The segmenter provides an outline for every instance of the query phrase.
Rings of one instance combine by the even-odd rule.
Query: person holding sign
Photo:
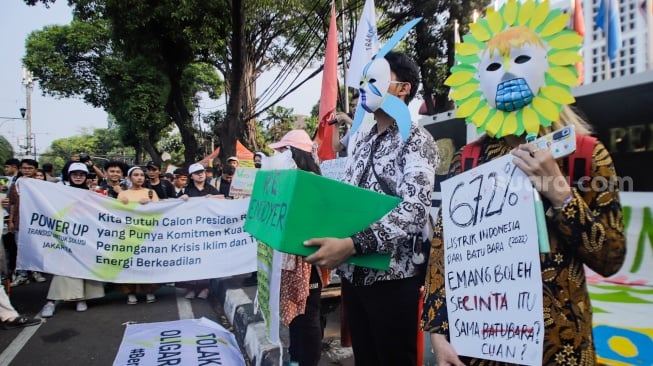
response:
[[[321,303],[321,289],[327,284],[330,277],[330,270],[319,271],[317,267],[308,263],[300,256],[289,254],[283,254],[279,306],[283,323],[289,326],[290,340],[289,352],[291,361],[303,366],[317,366],[320,359],[321,353],[322,329],[320,317]],[[314,145],[306,131],[297,129],[288,132],[280,141],[270,144],[269,147],[279,153],[290,154],[296,168],[320,175],[321,173],[317,160],[313,155]]]
[[[417,93],[419,82],[419,68],[412,59],[402,53],[388,52],[394,45],[387,45],[365,69],[360,88],[360,100],[351,134],[355,133],[362,122],[366,111],[373,113],[376,122],[368,133],[358,138],[345,170],[344,181],[363,188],[399,197],[402,201],[386,215],[366,228],[346,238],[317,238],[306,241],[305,245],[320,247],[318,251],[305,259],[310,263],[329,268],[339,267],[342,283],[343,302],[349,322],[353,350],[357,365],[415,365],[417,357],[418,305],[422,281],[413,241],[428,223],[435,172],[439,157],[433,138],[426,130],[412,123],[407,105]],[[342,263],[352,256],[361,256],[369,253],[391,254],[390,267],[386,272]]]
[[[461,60],[445,83],[453,88],[451,95],[458,105],[456,117],[464,117],[487,134],[454,155],[449,174],[453,176],[506,155],[512,156],[512,162],[528,176],[527,180],[541,196],[546,214],[544,230],[548,233],[549,246],[538,253],[541,268],[542,298],[500,301],[495,303],[451,295],[447,290],[478,286],[481,280],[495,283],[497,293],[503,293],[515,276],[526,275],[525,271],[506,272],[494,270],[510,258],[510,254],[497,254],[497,265],[481,276],[464,279],[446,268],[456,262],[472,263],[476,254],[458,259],[446,253],[460,246],[472,246],[485,233],[477,223],[510,208],[512,197],[503,205],[489,204],[493,196],[495,201],[504,199],[497,193],[504,188],[495,185],[495,192],[479,192],[474,202],[453,201],[438,215],[427,274],[422,328],[431,333],[431,342],[439,365],[493,365],[504,364],[563,365],[595,365],[596,358],[592,335],[592,307],[586,285],[584,265],[605,277],[616,273],[622,265],[625,255],[624,227],[615,171],[610,155],[602,143],[589,137],[590,127],[566,105],[574,101],[569,88],[577,82],[574,66],[582,38],[573,31],[565,29],[567,15],[557,10],[549,11],[547,1],[533,4],[508,1],[500,10],[479,21],[465,39],[470,48],[456,47],[456,58]],[[576,153],[568,158],[554,159],[552,148],[525,142],[527,134],[544,135],[561,130],[566,126],[575,126],[576,135]],[[511,309],[529,308],[536,300],[543,311],[543,326],[508,331],[495,319]],[[530,347],[540,347],[541,358],[525,362],[523,350],[497,349],[498,339],[538,336],[543,330],[543,343],[532,342]],[[460,357],[450,342],[471,335],[493,346],[481,350],[483,357]],[[480,330],[449,321],[453,314],[469,314],[483,310],[488,324],[498,324]],[[503,250],[535,241],[534,250],[538,250],[537,238],[521,238],[512,236],[491,246],[479,248],[480,254],[487,256],[490,251]],[[464,229],[466,236],[461,238],[442,226],[447,220],[461,223],[462,211],[466,206],[473,217]],[[584,168],[583,159],[589,163],[579,183],[569,181],[565,167],[575,163]],[[589,156],[583,156],[584,144],[589,144]],[[508,223],[500,229],[513,230]]]
[[[122,191],[118,194],[117,199],[125,204],[132,202],[137,202],[140,204],[146,204],[150,202],[158,202],[159,198],[154,190],[145,187],[145,173],[141,167],[135,166],[128,170],[127,177],[131,183],[130,188]],[[142,292],[146,292],[146,303],[152,303],[156,301],[154,293],[160,286],[153,284],[119,284],[118,289],[122,292],[127,294],[127,305],[135,305],[139,302],[135,294]]]
[[[76,301],[76,311],[83,312],[88,308],[86,300],[91,299],[105,297],[103,283],[96,281],[64,276],[54,275],[51,282],[47,296],[47,302],[40,315],[45,318],[52,317],[55,311],[56,301]],[[88,190],[89,188],[86,183],[89,172],[86,164],[76,162],[69,164],[67,181],[70,187]]]

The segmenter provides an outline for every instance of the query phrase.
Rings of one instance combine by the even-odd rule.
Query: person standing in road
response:
[[[104,290],[103,283],[97,281],[74,278],[66,276],[54,275],[51,282],[47,296],[47,302],[40,314],[44,318],[52,317],[55,311],[57,301],[76,301],[76,311],[83,312],[87,310],[88,306],[86,300],[104,297]],[[88,190],[88,186],[86,182],[89,172],[86,164],[75,162],[69,165],[67,182],[68,181],[70,187]]]
[[[114,198],[118,197],[119,193],[127,189],[126,184],[123,184],[123,180],[125,172],[124,164],[121,162],[112,160],[107,162],[104,166],[105,176],[98,186],[100,190],[104,191],[108,197]]]
[[[329,268],[339,266],[338,271],[342,278],[343,303],[348,317],[353,350],[357,365],[415,365],[417,356],[418,310],[419,290],[422,285],[419,263],[414,262],[413,238],[421,233],[429,219],[435,171],[440,158],[433,138],[425,129],[410,121],[407,105],[416,94],[419,82],[419,67],[403,53],[388,52],[384,57],[376,57],[366,70],[360,90],[361,108],[374,113],[376,123],[367,134],[357,141],[345,170],[344,181],[350,184],[399,197],[401,201],[393,210],[366,228],[346,238],[317,238],[306,241],[305,246],[319,246],[319,250],[305,259],[310,263]],[[343,263],[350,257],[370,253],[392,254],[388,271],[376,270]]]
[[[161,170],[159,165],[153,161],[149,161],[146,166],[147,179],[145,183],[145,187],[152,189],[156,192],[159,199],[175,198],[175,194],[174,189],[172,185],[169,181],[160,179]]]

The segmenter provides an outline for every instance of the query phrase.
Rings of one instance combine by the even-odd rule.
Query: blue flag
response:
[[[608,56],[611,61],[615,58],[618,50],[622,48],[621,27],[620,16],[618,0],[602,0],[595,19],[596,25],[598,28],[602,29],[607,40]]]

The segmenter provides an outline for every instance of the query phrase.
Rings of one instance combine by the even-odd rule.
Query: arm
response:
[[[332,135],[332,147],[335,152],[339,152],[347,148],[341,141],[340,136],[337,127]],[[351,118],[347,114],[343,112],[336,112],[336,119],[337,123],[336,126],[339,127],[345,124],[351,127],[352,122]]]
[[[619,200],[619,183],[612,160],[604,145],[597,141],[592,156],[592,164],[590,186],[594,186],[594,190],[589,189],[584,192],[573,189],[571,201],[561,209],[556,211],[553,216],[554,228],[560,237],[560,242],[565,244],[575,251],[577,256],[594,271],[604,276],[609,276],[617,272],[621,267],[624,261],[626,248],[622,210]]]

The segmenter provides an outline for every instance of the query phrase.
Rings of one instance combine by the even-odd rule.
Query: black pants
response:
[[[8,233],[2,235],[3,246],[4,245],[7,256],[8,273],[12,273],[16,270],[17,252],[17,247],[14,233]]]
[[[289,331],[290,341],[289,352],[291,361],[299,363],[300,366],[314,366],[318,365],[321,355],[321,346],[323,331],[320,317],[321,303],[321,294],[322,286],[317,271],[313,265],[311,272],[311,278],[310,283],[318,285],[310,289],[309,296],[306,301],[306,306],[305,313],[294,318],[289,325]]]
[[[380,281],[368,286],[354,286],[343,278],[342,287],[343,301],[348,320],[356,366],[416,366],[417,344],[419,287],[422,285],[416,277],[406,279],[387,281]]]

